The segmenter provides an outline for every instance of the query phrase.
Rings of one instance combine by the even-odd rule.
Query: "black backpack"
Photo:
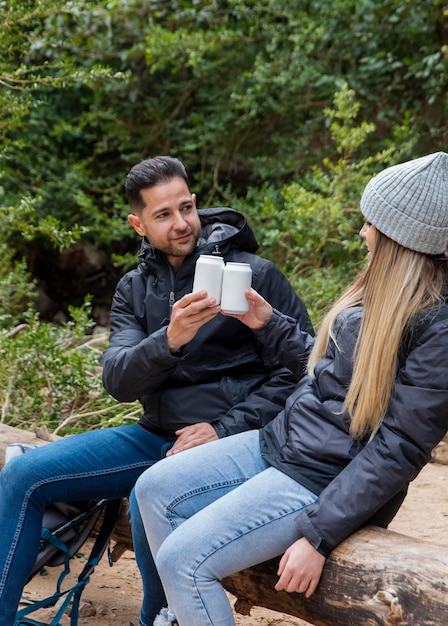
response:
[[[92,573],[109,545],[111,534],[120,514],[122,501],[118,499],[108,500],[104,499],[99,501],[87,501],[68,503],[55,503],[44,511],[40,550],[28,582],[44,567],[65,564],[64,569],[59,577],[54,594],[17,611],[14,626],[59,626],[59,621],[71,603],[71,626],[77,626],[79,605],[82,592],[89,581]],[[89,557],[75,584],[68,589],[62,590],[62,583],[70,570],[70,561],[91,534],[99,519],[103,513],[101,524]],[[31,613],[40,609],[54,606],[62,596],[66,596],[53,619],[48,625],[25,617]]]
[[[14,626],[60,626],[59,621],[71,603],[71,626],[77,626],[79,605],[82,592],[90,580],[90,576],[106,550],[109,546],[111,534],[120,515],[122,499],[103,499],[98,501],[90,500],[71,502],[54,503],[44,511],[41,536],[40,549],[35,564],[27,582],[45,567],[58,566],[64,564],[64,568],[59,577],[54,595],[35,602],[17,611]],[[68,589],[62,590],[62,584],[70,569],[70,559],[75,555],[91,534],[96,526],[97,534],[87,562],[78,577],[76,584]],[[54,606],[58,600],[66,596],[52,621],[48,624],[28,618],[28,615],[40,609]],[[20,450],[13,450],[14,455],[25,452],[32,447],[21,444],[14,444],[10,447],[20,446]]]

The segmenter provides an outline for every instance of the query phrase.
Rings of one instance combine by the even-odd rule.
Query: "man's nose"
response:
[[[185,218],[181,212],[175,214],[175,218],[174,227],[179,230],[182,230],[186,228],[188,224]]]

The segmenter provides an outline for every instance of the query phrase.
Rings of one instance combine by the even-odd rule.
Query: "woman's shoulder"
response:
[[[448,329],[448,302],[446,301],[437,306],[420,312],[414,319],[411,326],[412,341],[416,343],[426,335],[427,331],[439,331],[443,328]]]
[[[344,309],[338,313],[335,323],[334,330],[337,333],[342,330],[346,330],[353,327],[357,327],[358,329],[361,320],[363,311],[363,307],[359,306],[355,306]]]

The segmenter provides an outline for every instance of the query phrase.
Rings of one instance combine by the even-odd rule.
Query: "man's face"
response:
[[[128,220],[138,234],[147,238],[154,248],[165,254],[170,265],[176,270],[180,267],[185,257],[191,253],[196,247],[201,228],[196,206],[196,195],[190,193],[186,184],[182,178],[177,177],[168,181],[149,188],[141,189],[141,196],[146,205],[141,213],[128,215]]]

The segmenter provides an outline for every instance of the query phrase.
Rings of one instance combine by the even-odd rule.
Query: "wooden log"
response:
[[[237,598],[235,611],[248,615],[252,606],[259,606],[300,618],[317,626],[448,626],[448,545],[441,546],[387,530],[371,527],[367,527],[355,533],[334,550],[326,562],[320,583],[316,592],[308,599],[297,593],[276,592],[274,588],[277,578],[278,559],[269,561],[229,576],[222,581],[224,588]],[[3,464],[6,444],[20,442],[42,445],[52,438],[46,431],[30,432],[0,424],[0,468]],[[128,516],[128,504],[125,500],[119,521],[112,536],[114,542],[113,561],[117,561],[124,551],[133,549]]]
[[[24,443],[38,446],[43,445],[57,438],[50,434],[46,428],[36,428],[32,430],[24,430],[16,428],[0,423],[0,469],[3,467],[5,459],[5,450],[8,445],[16,443]]]
[[[315,593],[308,599],[302,594],[275,591],[274,587],[278,579],[277,571],[279,559],[274,559],[229,576],[222,581],[224,588],[236,597],[235,611],[248,616],[252,607],[258,606],[297,617],[317,626],[446,626],[448,622],[448,548],[410,537],[391,531],[369,526],[355,533],[334,550],[326,562],[320,583]],[[113,536],[122,550],[133,550],[127,517],[127,503],[124,504],[117,532]],[[115,547],[112,554],[115,562],[122,552],[115,558]]]
[[[116,563],[126,550],[133,551],[133,544],[128,513],[129,505],[128,500],[124,499],[119,519],[112,534],[112,538],[114,545],[111,552],[112,561]]]
[[[279,559],[274,559],[229,576],[222,581],[224,588],[237,598],[235,605],[235,611],[248,616],[252,607],[259,606],[300,618],[318,626],[445,626],[448,622],[448,548],[390,531],[371,526],[360,530],[335,549],[327,560],[318,589],[310,599],[298,593],[275,592],[274,587],[278,579],[277,572]],[[127,515],[126,502],[117,528],[112,537],[119,541],[112,552],[114,561],[127,549],[133,550]],[[116,554],[117,546],[121,551]]]
[[[432,451],[431,458],[432,456],[432,462],[445,465],[448,465],[448,443],[442,440]]]
[[[301,594],[274,591],[274,586],[277,580],[278,559],[266,562],[228,577],[223,582],[224,587],[238,598],[235,609],[247,615],[252,606],[260,606],[298,617],[318,626],[381,626],[443,626],[448,624],[448,550],[446,546],[440,546],[374,527],[366,527],[351,536],[334,550],[326,562],[320,583],[315,593],[308,600]]]

